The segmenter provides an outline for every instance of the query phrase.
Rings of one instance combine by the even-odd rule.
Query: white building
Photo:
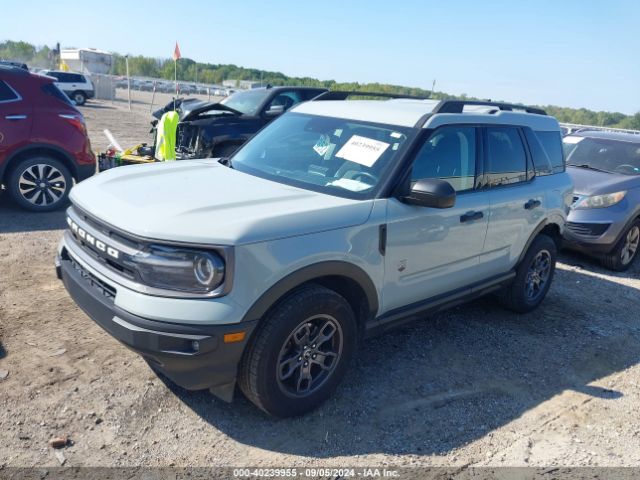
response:
[[[90,74],[106,74],[110,73],[112,65],[112,53],[90,48],[85,49],[61,49],[60,55],[60,59],[67,64],[70,70]]]

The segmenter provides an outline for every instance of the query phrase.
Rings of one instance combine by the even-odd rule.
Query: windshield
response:
[[[220,103],[240,112],[247,115],[257,115],[260,106],[266,97],[268,93],[265,89],[257,89],[255,90],[249,90],[241,92],[238,92],[223,100]]]
[[[361,199],[371,198],[395,161],[399,151],[407,140],[413,129],[326,117],[290,113],[284,115],[265,128],[232,157],[233,168],[272,180],[324,193]]]
[[[622,141],[609,139],[568,136],[563,139],[563,146],[568,165],[579,166],[612,173],[617,173],[629,175],[640,175],[640,143]]]

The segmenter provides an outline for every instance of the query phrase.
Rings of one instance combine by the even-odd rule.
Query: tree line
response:
[[[284,85],[297,85],[322,87],[334,90],[343,90],[363,92],[378,92],[426,97],[438,99],[458,99],[479,100],[464,94],[457,96],[437,91],[432,91],[420,88],[377,83],[341,82],[333,80],[323,80],[307,77],[292,77],[278,72],[242,67],[231,64],[220,64],[200,63],[188,58],[182,58],[177,63],[177,75],[179,81],[196,82],[210,84],[220,84],[225,80],[258,80],[275,86]],[[550,105],[540,106],[561,122],[633,129],[640,129],[640,111],[634,115],[627,115],[617,112],[595,111],[584,108],[577,109]],[[0,59],[21,61],[35,67],[56,67],[57,58],[54,51],[47,46],[39,47],[20,41],[0,41]],[[129,70],[131,76],[142,76],[172,80],[174,76],[174,62],[170,59],[154,58],[137,55],[129,57]],[[113,57],[112,75],[126,75],[125,56],[115,53]]]

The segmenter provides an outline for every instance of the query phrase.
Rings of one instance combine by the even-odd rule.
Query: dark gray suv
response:
[[[568,172],[574,183],[574,194],[572,206],[564,234],[566,245],[570,248],[582,251],[599,257],[607,268],[618,271],[624,271],[630,267],[637,256],[640,239],[640,134],[597,131],[580,131],[564,137],[563,141]]]

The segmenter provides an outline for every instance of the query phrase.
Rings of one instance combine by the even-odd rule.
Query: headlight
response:
[[[627,191],[622,191],[613,193],[600,195],[580,197],[572,207],[574,209],[581,209],[604,208],[609,207],[618,203],[625,197]]]
[[[198,294],[205,294],[214,290],[223,283],[225,274],[225,265],[223,260],[216,252],[207,252],[160,246],[152,246],[130,257],[131,266],[138,272],[143,283],[151,287],[166,289]]]

